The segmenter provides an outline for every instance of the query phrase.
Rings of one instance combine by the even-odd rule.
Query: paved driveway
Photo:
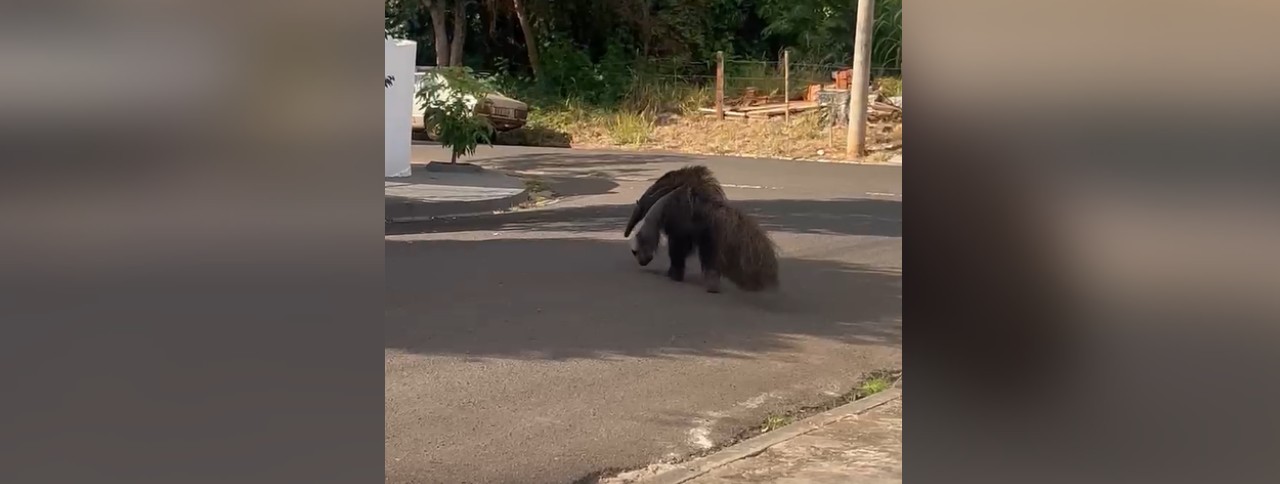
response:
[[[656,154],[485,147],[473,161],[486,166],[540,175],[567,197],[558,204],[536,211],[390,227],[386,240],[386,311],[384,321],[386,356],[386,472],[387,482],[566,483],[604,469],[633,467],[702,450],[758,422],[772,412],[822,400],[848,389],[863,371],[901,365],[901,172],[899,168]],[[782,248],[782,292],[750,295],[731,288],[718,296],[701,291],[696,262],[683,285],[664,279],[665,254],[645,269],[634,263],[621,233],[632,202],[661,172],[691,163],[707,164],[717,174],[731,199],[760,218]],[[415,160],[448,157],[436,146],[415,146]]]

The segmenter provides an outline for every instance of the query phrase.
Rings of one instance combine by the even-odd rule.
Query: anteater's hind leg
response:
[[[669,278],[675,281],[683,281],[686,267],[686,260],[693,248],[693,241],[687,237],[669,235],[668,239],[669,251],[670,267],[667,274]]]
[[[716,266],[716,262],[717,254],[715,246],[710,237],[703,237],[698,242],[698,254],[705,286],[707,292],[714,293],[720,292],[720,273]]]

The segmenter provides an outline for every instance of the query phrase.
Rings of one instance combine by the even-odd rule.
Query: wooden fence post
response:
[[[790,117],[790,105],[789,82],[789,50],[784,48],[783,53],[784,85],[784,96],[785,114],[784,112],[785,121],[789,123]]]
[[[715,104],[716,115],[718,119],[723,120],[725,116],[724,111],[724,60],[722,51],[717,51],[716,57],[717,65],[716,71],[715,100]]]

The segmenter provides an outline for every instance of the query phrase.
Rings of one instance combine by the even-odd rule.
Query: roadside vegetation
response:
[[[757,434],[773,431],[805,418],[833,409],[842,405],[866,398],[879,393],[892,387],[901,379],[902,374],[901,370],[877,370],[864,375],[853,388],[837,397],[818,405],[803,407],[782,414],[770,415],[756,428],[748,429],[738,436],[734,441],[739,441]]]
[[[848,2],[832,0],[529,0],[387,0],[387,34],[419,41],[419,64],[464,65],[473,69],[487,86],[530,105],[526,127],[496,135],[493,143],[544,146],[604,147],[813,159],[838,159],[844,156],[844,127],[832,125],[829,112],[818,110],[762,121],[718,120],[697,110],[713,106],[716,51],[725,52],[725,97],[732,100],[749,89],[782,97],[781,52],[789,51],[791,94],[802,93],[809,83],[830,83],[833,71],[847,66],[852,55],[853,7]],[[877,21],[872,48],[874,86],[887,97],[901,96],[901,0],[877,1]],[[901,125],[872,127],[869,147],[901,145]]]

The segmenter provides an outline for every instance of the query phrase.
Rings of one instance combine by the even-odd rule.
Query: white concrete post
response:
[[[414,80],[417,44],[412,41],[396,39],[385,39],[384,44],[385,55],[384,64],[384,93],[385,97],[384,116],[384,177],[402,177],[409,176],[411,172],[410,161],[413,105],[416,101]]]

